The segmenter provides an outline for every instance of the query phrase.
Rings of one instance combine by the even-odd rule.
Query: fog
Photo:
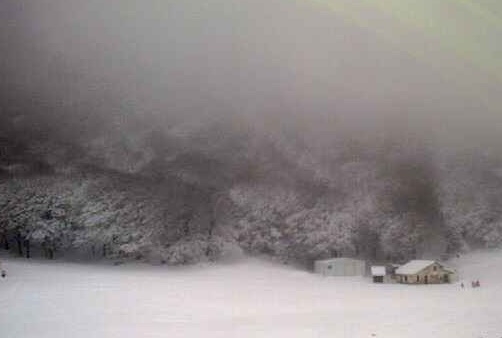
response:
[[[501,149],[502,7],[499,1],[409,0],[144,0],[1,0],[0,5],[0,185],[0,225],[13,240],[21,227],[40,246],[45,235],[69,248],[103,246],[103,257],[111,251],[136,257],[157,256],[173,265],[213,258],[227,242],[247,250],[307,262],[336,254],[398,259],[455,252],[466,246],[496,246],[502,244],[502,153]],[[55,204],[65,206],[60,218],[51,216]],[[66,233],[66,224],[77,224],[79,230]]]
[[[464,144],[497,144],[502,123],[500,86],[502,78],[501,45],[502,23],[500,6],[496,1],[468,2],[404,1],[381,4],[377,1],[354,2],[343,0],[316,1],[270,0],[148,1],[4,0],[0,6],[0,18],[2,114],[22,110],[22,114],[37,116],[36,121],[49,121],[74,135],[103,126],[121,129],[129,123],[203,124],[209,121],[227,120],[232,124],[244,124],[272,133],[287,129],[320,137],[336,131],[360,134],[406,128],[426,138]]]

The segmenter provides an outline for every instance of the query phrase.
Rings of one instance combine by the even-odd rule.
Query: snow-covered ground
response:
[[[502,251],[473,253],[457,259],[451,263],[460,269],[461,280],[468,282],[464,290],[459,284],[418,286],[372,284],[369,279],[336,277],[323,277],[299,270],[254,259],[246,259],[230,264],[205,265],[185,268],[171,268],[140,265],[111,266],[39,261],[2,257],[9,277],[0,281],[0,338],[117,337],[206,337],[387,337],[441,337],[502,338]],[[480,279],[481,288],[472,289],[469,282],[473,279]]]

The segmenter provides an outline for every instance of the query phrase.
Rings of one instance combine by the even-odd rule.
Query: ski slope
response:
[[[93,265],[2,257],[4,267],[8,270],[8,277],[0,281],[0,338],[115,337],[206,337],[371,337],[400,338],[413,337],[502,338],[502,251],[472,253],[454,260],[451,264],[459,269],[467,288],[461,289],[460,284],[417,286],[390,284],[379,285],[371,283],[369,279],[346,277],[323,277],[289,267],[254,259],[245,259],[229,264],[211,264],[180,268],[159,267],[143,265],[125,265],[121,266]],[[474,289],[469,286],[472,279],[479,279],[482,287]]]

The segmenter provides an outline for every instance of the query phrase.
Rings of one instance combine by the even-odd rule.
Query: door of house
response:
[[[385,277],[381,276],[374,276],[373,279],[374,283],[383,283],[383,278]]]
[[[424,284],[428,284],[428,277],[426,274],[424,277]]]
[[[449,283],[449,275],[448,274],[444,274],[443,279],[445,283]]]

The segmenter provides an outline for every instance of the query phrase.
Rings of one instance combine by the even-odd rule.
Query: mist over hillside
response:
[[[0,222],[3,245],[26,255],[27,244],[35,255],[47,254],[48,248],[58,254],[91,257],[131,257],[178,264],[217,258],[236,250],[270,254],[287,261],[304,262],[335,255],[349,255],[378,260],[445,255],[480,246],[500,246],[502,239],[502,160],[499,131],[502,124],[498,38],[502,30],[497,3],[481,2],[476,10],[462,3],[439,9],[433,1],[425,1],[422,8],[408,3],[417,16],[411,16],[396,2],[383,9],[375,0],[357,8],[345,1],[236,1],[228,0],[119,2],[45,0],[34,2],[6,1],[0,5],[0,41],[4,53],[0,71]],[[461,40],[453,27],[469,26]],[[415,21],[429,9],[428,22]]]

